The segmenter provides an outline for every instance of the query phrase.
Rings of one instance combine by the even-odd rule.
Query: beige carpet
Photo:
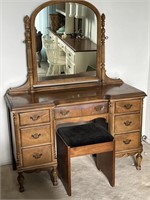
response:
[[[13,171],[11,165],[3,166],[1,168],[1,199],[39,199],[62,200],[150,200],[150,145],[144,142],[144,146],[142,168],[141,172],[136,170],[134,164],[132,157],[120,158],[116,158],[116,185],[113,189],[108,183],[107,180],[102,173],[95,168],[92,158],[89,156],[80,157],[72,159],[72,196],[68,197],[60,180],[58,186],[53,186],[50,180],[50,178],[47,172],[44,172],[28,174],[25,173],[25,192],[21,193],[18,190],[18,184],[16,178],[17,176],[16,171]]]

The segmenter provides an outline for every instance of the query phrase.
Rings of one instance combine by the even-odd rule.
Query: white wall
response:
[[[89,2],[93,3],[101,12],[106,14],[106,35],[110,36],[106,43],[106,67],[108,74],[114,77],[119,77],[127,83],[147,92],[148,90],[149,55],[148,42],[148,0],[123,0],[111,0],[107,1],[93,0],[89,0]],[[24,26],[23,19],[25,15],[30,15],[36,7],[46,1],[40,0],[2,0],[1,25],[2,34],[1,41],[2,48],[1,49],[1,71],[2,69],[0,80],[1,87],[0,94],[0,109],[1,113],[0,117],[0,143],[1,151],[0,164],[5,164],[11,162],[10,147],[8,131],[6,111],[5,103],[3,97],[7,89],[22,84],[26,79],[26,62],[25,45],[22,41],[25,39],[24,34]],[[144,109],[144,113],[143,134],[146,134],[145,128],[148,123],[148,119],[146,117],[147,101],[145,98]]]

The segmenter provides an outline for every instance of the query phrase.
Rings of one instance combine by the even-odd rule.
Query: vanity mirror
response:
[[[63,0],[61,1],[57,0],[55,1],[49,1],[41,5],[34,10],[31,17],[25,16],[24,20],[25,26],[25,38],[27,57],[27,65],[28,71],[27,80],[25,84],[17,90],[31,91],[42,90],[46,88],[50,90],[55,88],[59,89],[65,85],[66,88],[82,86],[84,84],[89,85],[118,84],[124,83],[119,79],[112,79],[108,77],[105,72],[105,14],[101,15],[95,6],[88,2],[81,0]],[[9,92],[15,92],[15,88],[13,90]]]
[[[31,72],[31,81],[34,87],[38,87],[44,85],[57,85],[74,83],[93,82],[101,80],[100,61],[100,54],[101,49],[100,45],[101,37],[101,19],[100,15],[98,11],[94,6],[87,2],[78,0],[80,1],[50,1],[43,4],[38,7],[33,13],[30,19],[26,16],[25,20],[25,24],[27,28],[27,23],[30,23],[31,43],[31,54],[27,51],[29,63],[29,67]],[[28,33],[29,29],[26,29],[26,33]],[[30,62],[30,58],[32,59],[32,63]]]
[[[60,86],[64,85],[88,83],[91,84],[100,84],[106,82],[112,82],[113,80],[108,78],[105,73],[105,14],[100,15],[99,11],[93,5],[88,2],[79,0],[67,1],[61,0],[63,1],[49,1],[39,6],[32,14],[30,18],[27,15],[24,20],[25,22],[27,54],[28,66],[28,79],[27,83],[31,89],[40,88],[40,89],[44,86]],[[115,83],[121,83],[121,80],[115,80]]]

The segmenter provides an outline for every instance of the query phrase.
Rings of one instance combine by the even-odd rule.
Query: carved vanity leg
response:
[[[136,168],[137,170],[141,170],[141,166],[142,156],[140,151],[136,156]]]
[[[24,186],[23,188],[24,180],[23,172],[18,172],[18,176],[17,179],[20,186],[19,189],[20,192],[24,192]]]
[[[57,176],[57,172],[56,167],[52,167],[52,169],[50,173],[51,179],[53,183],[54,186],[58,185]]]

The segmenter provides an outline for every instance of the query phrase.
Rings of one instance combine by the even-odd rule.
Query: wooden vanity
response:
[[[88,7],[93,10],[93,11],[97,17],[97,32],[99,33],[97,39],[97,44],[96,71],[94,76],[93,73],[87,73],[86,77],[81,74],[69,76],[68,75],[55,77],[41,81],[38,79],[37,72],[35,36],[34,22],[36,16],[40,10],[48,6],[59,4],[59,1],[52,1],[44,3],[35,10],[30,18],[26,15],[25,20],[26,42],[28,71],[27,82],[18,88],[11,88],[5,93],[5,98],[8,110],[8,115],[10,131],[11,145],[13,164],[13,168],[18,170],[18,180],[20,187],[20,191],[24,192],[24,179],[23,172],[27,172],[37,170],[50,170],[51,177],[54,185],[57,185],[57,165],[56,146],[57,142],[55,138],[56,129],[61,126],[65,126],[71,124],[84,122],[101,117],[106,119],[108,123],[110,133],[116,138],[116,156],[120,157],[124,156],[135,155],[136,163],[136,169],[141,170],[142,150],[141,138],[142,132],[142,122],[143,100],[146,94],[142,91],[124,83],[119,79],[112,79],[107,77],[105,67],[105,18],[104,14],[100,15],[98,10],[91,4],[85,1],[77,0],[79,1],[71,1]],[[63,1],[60,2],[69,3],[70,1]],[[84,59],[87,59],[82,55]]]

